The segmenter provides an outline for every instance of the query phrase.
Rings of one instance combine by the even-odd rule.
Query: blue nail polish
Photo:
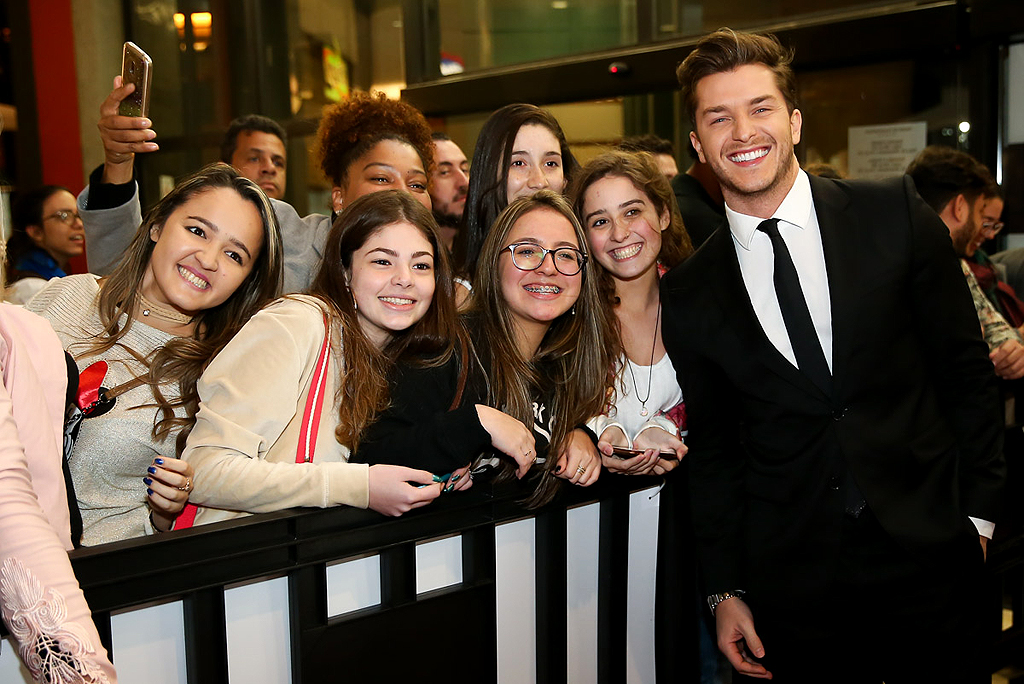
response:
[[[443,475],[433,475],[432,478],[435,483],[439,483],[447,481],[451,477],[451,473],[447,473]]]
[[[152,496],[153,494],[153,490],[148,488],[147,489],[147,495]]]
[[[151,478],[143,478],[144,483],[148,486],[148,485],[152,485],[153,482]]]
[[[151,466],[146,470],[151,474],[155,474],[156,470],[156,468],[152,466]]]
[[[159,465],[163,465],[164,463],[164,459],[160,458],[156,458],[155,461],[155,463]]]

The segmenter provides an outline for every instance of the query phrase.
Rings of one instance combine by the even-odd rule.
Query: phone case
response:
[[[135,90],[122,101],[119,107],[119,115],[138,117],[148,116],[152,73],[152,60],[144,51],[129,40],[123,45],[122,84],[135,83]]]

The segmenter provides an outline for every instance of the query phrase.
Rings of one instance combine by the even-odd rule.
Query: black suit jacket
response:
[[[1001,444],[1002,421],[996,380],[967,287],[944,224],[919,197],[909,177],[879,183],[835,181],[809,177],[821,234],[830,291],[833,337],[833,391],[827,396],[773,347],[758,322],[743,283],[730,231],[718,230],[698,252],[662,279],[663,335],[687,401],[690,480],[698,546],[709,594],[743,588],[783,600],[826,590],[839,549],[845,477],[851,477],[882,525],[903,546],[925,553],[946,552],[973,530],[968,515],[995,521],[1005,470]]]

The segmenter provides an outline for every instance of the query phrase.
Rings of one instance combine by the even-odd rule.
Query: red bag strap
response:
[[[314,456],[316,437],[321,419],[329,361],[330,327],[326,311],[323,316],[325,335],[314,370],[303,416],[296,456],[296,463],[312,462]],[[177,530],[193,527],[199,508],[196,504],[188,503],[174,521],[172,529]]]
[[[325,332],[324,339],[316,364],[307,399],[300,431],[296,457],[296,463],[312,462],[314,457],[316,438],[321,418],[325,391],[326,391],[330,336],[330,327],[327,314],[325,311],[323,316]]]
[[[196,504],[188,503],[181,512],[175,519],[172,524],[171,529],[174,530],[185,529],[193,527],[199,508]]]

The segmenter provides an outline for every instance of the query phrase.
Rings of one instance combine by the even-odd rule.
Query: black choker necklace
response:
[[[649,414],[646,404],[650,397],[651,393],[653,375],[654,357],[656,349],[656,343],[660,320],[661,306],[659,304],[654,331],[650,360],[649,375],[646,396],[641,400],[639,396],[639,390],[637,386],[631,363],[627,355],[626,361],[634,387],[636,397],[641,403],[640,416],[645,417]]]

